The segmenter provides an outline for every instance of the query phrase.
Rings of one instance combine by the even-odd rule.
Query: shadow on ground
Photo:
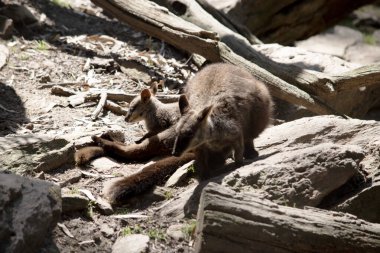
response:
[[[0,136],[4,136],[11,133],[14,133],[20,125],[28,121],[26,114],[24,105],[21,99],[12,87],[0,82]]]

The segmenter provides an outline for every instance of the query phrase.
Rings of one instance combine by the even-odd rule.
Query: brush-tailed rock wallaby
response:
[[[136,96],[130,103],[128,112],[125,118],[126,122],[132,122],[145,121],[145,124],[148,131],[143,137],[135,143],[141,143],[145,139],[155,135],[160,132],[168,128],[178,122],[180,115],[179,107],[177,102],[165,104],[160,101],[155,97],[158,87],[157,83],[153,83],[149,89],[143,89],[140,95]]]
[[[158,87],[157,83],[153,83],[149,89],[143,89],[140,94],[131,101],[128,112],[125,118],[126,122],[133,122],[144,121],[148,132],[135,143],[140,145],[132,145],[126,146],[125,144],[115,141],[107,136],[98,137],[93,135],[92,139],[100,146],[93,146],[85,147],[77,151],[75,155],[75,161],[77,165],[82,165],[87,163],[91,160],[104,155],[107,154],[122,160],[142,160],[151,158],[155,155],[166,155],[171,152],[167,152],[159,153],[165,149],[160,141],[162,135],[162,138],[166,138],[167,133],[156,135],[159,133],[168,129],[175,124],[179,120],[180,114],[178,102],[165,104],[158,100],[154,95],[157,93]],[[155,137],[148,141],[143,142],[151,137]]]
[[[227,158],[232,154],[236,164],[241,165],[244,158],[253,158],[259,155],[254,148],[253,139],[257,137],[269,124],[272,112],[272,100],[268,90],[264,84],[255,78],[247,71],[230,64],[219,63],[207,66],[196,74],[187,84],[185,95],[181,95],[179,102],[180,111],[182,116],[176,126],[176,135],[172,154],[179,155],[189,151],[195,152],[195,168],[201,179],[207,178],[212,170],[223,166]]]

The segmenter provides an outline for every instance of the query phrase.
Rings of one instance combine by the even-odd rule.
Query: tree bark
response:
[[[379,104],[378,96],[380,89],[374,86],[380,83],[380,64],[373,65],[361,70],[361,75],[353,77],[352,72],[338,76],[330,76],[317,72],[309,72],[295,66],[277,63],[259,53],[245,43],[236,43],[236,48],[244,57],[239,56],[229,47],[219,41],[216,33],[204,30],[172,14],[166,9],[151,2],[144,0],[137,2],[130,0],[91,0],[96,4],[103,8],[120,20],[143,32],[166,41],[176,47],[191,53],[199,54],[213,62],[223,61],[244,67],[256,77],[264,81],[271,91],[272,95],[292,103],[304,106],[308,109],[318,114],[345,114],[356,117],[362,117],[370,109]],[[366,85],[367,90],[359,96],[355,96],[358,88]],[[355,100],[345,100],[348,96],[355,97]],[[371,81],[366,83],[367,79]]]
[[[230,0],[227,5],[225,1],[213,0],[207,0],[209,3],[229,16],[232,21],[240,22],[248,28],[255,35],[264,42],[274,42],[282,44],[289,44],[297,40],[305,39],[326,29],[335,24],[351,12],[361,6],[375,1],[373,0],[358,0],[354,1],[346,0],[284,0],[280,1],[274,0]]]
[[[358,219],[354,216],[347,214],[311,208],[306,210],[282,206],[254,195],[243,195],[216,184],[209,184],[202,192],[197,219],[195,246],[195,252],[258,252],[262,253],[319,252],[380,252],[380,224],[371,223]]]

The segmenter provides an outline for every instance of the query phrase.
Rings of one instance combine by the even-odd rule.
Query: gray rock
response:
[[[166,182],[165,185],[165,187],[172,187],[180,185],[180,183],[184,181],[188,174],[188,168],[193,165],[194,162],[193,161],[189,161],[191,162],[185,164],[176,170],[169,178]]]
[[[379,210],[380,204],[380,170],[377,176],[374,177],[373,182],[370,187],[366,188],[337,206],[333,208],[333,210],[351,213],[355,215],[359,218],[364,219],[368,221],[376,223],[380,223],[380,214]]]
[[[279,63],[295,65],[303,69],[308,70],[316,71],[328,74],[340,74],[347,71],[352,70],[362,65],[350,62],[348,62],[335,56],[322,53],[318,52],[308,51],[302,48],[296,47],[286,47],[276,44],[259,44],[253,46],[256,50],[268,57],[272,60]]]
[[[101,157],[94,160],[90,163],[94,168],[96,170],[99,172],[106,172],[112,169],[122,166],[113,159],[106,157]]]
[[[340,145],[325,143],[310,147],[305,148],[298,150],[284,151],[269,156],[265,159],[254,162],[248,165],[244,166],[224,177],[222,184],[239,191],[250,192],[258,192],[275,202],[284,205],[300,207],[309,206],[317,206],[329,194],[344,184],[352,177],[359,172],[359,163],[365,155],[359,146]]]
[[[142,253],[147,252],[148,248],[149,237],[147,235],[137,234],[133,234],[123,237],[119,237],[114,244],[112,248],[112,253]]]
[[[107,238],[113,237],[112,236],[114,233],[114,229],[107,225],[108,224],[103,224],[100,226],[100,230],[103,235]]]
[[[178,194],[174,200],[169,202],[162,208],[160,208],[159,213],[160,216],[164,217],[169,220],[175,221],[176,220],[183,219],[186,215],[191,213],[195,213],[197,209],[197,205],[196,201],[189,201],[193,196],[196,200],[197,196],[195,196],[194,192],[197,188],[197,185],[193,185],[183,192]],[[188,209],[187,205],[191,205],[192,206]],[[186,211],[189,209],[191,209],[191,211]]]
[[[380,44],[380,29],[377,29],[379,30],[375,30],[373,33],[373,36],[377,44]]]
[[[252,161],[246,161],[248,164],[209,181],[221,183],[230,188],[249,194],[254,192],[283,204],[301,206],[315,206],[320,204],[338,188],[353,178],[361,175],[359,167],[371,174],[380,169],[380,159],[378,151],[380,144],[380,122],[352,119],[348,120],[333,116],[315,116],[317,117],[304,118],[268,128],[254,143],[260,154],[259,159]],[[203,181],[200,185],[188,189],[159,210],[159,214],[171,220],[179,219],[196,212],[200,193],[207,181]],[[234,164],[230,164],[232,169]],[[374,206],[378,203],[374,201]]]
[[[62,212],[65,213],[75,211],[79,211],[84,210],[88,208],[89,202],[88,198],[78,194],[73,194],[63,193],[62,196]]]
[[[345,50],[350,46],[362,41],[363,37],[360,32],[348,27],[342,26],[337,25],[323,33],[313,36],[305,40],[297,42],[296,46],[307,50],[313,52],[323,53],[337,56],[343,58],[345,54]]]
[[[369,65],[374,63],[378,63],[380,60],[380,50],[379,46],[371,45],[363,43],[358,43],[356,44],[348,47],[345,53],[344,58],[348,61],[361,64],[362,65]]]
[[[25,135],[14,135],[16,136],[2,137],[0,139],[0,155],[2,158],[0,161],[0,171],[10,171],[17,174],[27,174],[33,171],[37,172],[42,171],[48,171],[69,163],[74,164],[74,145],[66,139],[47,136]]]
[[[103,199],[104,198],[98,197],[96,200],[97,206],[100,210],[101,213],[106,215],[110,215],[114,213],[114,211],[110,203]]]
[[[176,224],[169,226],[166,232],[167,234],[167,235],[176,240],[183,240],[185,239],[185,235],[184,234],[182,231],[183,227],[183,225],[179,224]]]
[[[31,179],[18,176],[11,174],[0,174],[0,252],[19,253],[38,252],[46,240],[51,237],[51,232],[57,223],[61,213],[61,204],[60,187],[51,183],[36,179]]]
[[[80,170],[76,168],[71,170],[70,170],[65,173],[64,178],[62,182],[60,182],[60,186],[63,187],[64,187],[70,184],[77,183],[82,178],[82,174]]]
[[[1,44],[0,47],[0,68],[1,70],[3,66],[7,63],[9,56],[9,52],[8,48],[4,45]]]

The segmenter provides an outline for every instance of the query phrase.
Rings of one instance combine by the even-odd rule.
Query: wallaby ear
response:
[[[157,95],[156,94],[158,90],[158,84],[155,80],[151,85],[150,87],[150,91],[151,91],[153,95]]]
[[[150,93],[149,89],[143,89],[141,92],[141,99],[144,103],[145,102],[149,100],[151,96],[151,91]]]
[[[213,105],[212,105],[205,107],[198,115],[198,120],[201,121],[207,118],[207,117],[211,112],[213,108]]]
[[[190,108],[189,103],[187,99],[186,95],[182,94],[179,99],[179,106],[181,115],[184,115]]]

